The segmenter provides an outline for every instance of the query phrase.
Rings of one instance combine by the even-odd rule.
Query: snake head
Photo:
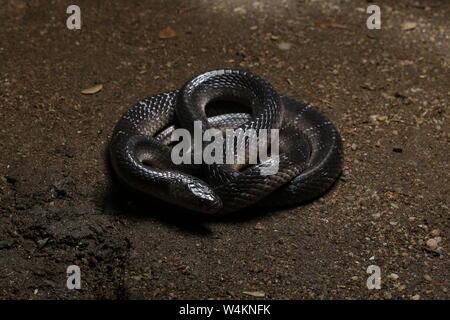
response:
[[[191,178],[190,181],[183,181],[185,182],[177,185],[177,191],[173,193],[177,199],[174,199],[176,204],[192,210],[208,214],[214,214],[219,212],[222,208],[222,201],[220,198],[206,183],[199,179],[195,178]]]

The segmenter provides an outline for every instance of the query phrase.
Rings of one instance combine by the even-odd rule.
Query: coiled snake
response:
[[[205,213],[218,214],[240,210],[252,205],[277,206],[290,205],[311,200],[321,195],[330,188],[341,172],[342,160],[342,149],[340,136],[332,123],[311,106],[287,96],[277,93],[269,83],[257,76],[245,71],[227,69],[210,71],[192,78],[180,89],[155,95],[140,101],[125,113],[115,127],[109,147],[110,158],[113,169],[122,182],[133,189],[182,207]],[[175,129],[184,128],[191,133],[195,130],[194,121],[200,121],[204,132],[211,127],[220,130],[239,128],[243,130],[279,129],[279,157],[261,158],[256,165],[212,163],[206,164],[175,164],[170,156],[173,146],[170,138]],[[206,107],[215,101],[229,101],[240,103],[250,108],[250,113],[234,112],[207,117]],[[263,175],[261,170],[275,167],[279,168],[273,174]],[[250,148],[248,140],[243,139],[238,147]]]

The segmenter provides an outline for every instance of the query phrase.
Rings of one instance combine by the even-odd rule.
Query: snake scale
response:
[[[328,190],[340,174],[343,160],[341,139],[334,125],[313,107],[286,95],[280,94],[265,80],[247,71],[223,69],[205,72],[192,78],[179,89],[154,95],[138,102],[125,113],[116,125],[109,146],[109,153],[112,166],[120,181],[134,190],[190,210],[211,214],[221,214],[240,210],[253,205],[273,207],[291,205],[315,199]],[[256,164],[174,164],[171,157],[172,145],[171,136],[176,129],[183,128],[193,133],[195,120],[200,122],[204,131],[213,127],[219,130],[232,129],[279,129],[279,154],[277,158],[262,159]],[[228,112],[207,116],[206,107],[216,101],[226,101],[240,104],[248,108],[247,112]],[[262,175],[261,170],[275,166],[279,169],[274,174]],[[249,142],[244,139],[239,147],[249,148]]]

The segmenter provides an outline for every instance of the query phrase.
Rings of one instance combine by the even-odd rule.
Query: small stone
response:
[[[411,297],[413,301],[414,300],[420,300],[421,296],[420,298],[420,295],[416,294],[418,295],[415,295]]]
[[[350,278],[353,280],[356,281],[360,278],[358,276],[354,276]]]
[[[438,247],[438,243],[435,238],[433,238],[428,240],[427,240],[426,244],[429,249],[433,251],[437,249]]]
[[[397,275],[398,274],[392,273],[388,276],[389,279],[394,280],[394,281],[399,279],[399,276]]]
[[[398,285],[398,289],[397,287],[398,291],[400,291],[400,292],[405,290],[406,288],[406,286],[404,285],[400,285],[399,287]]]
[[[435,229],[431,231],[430,234],[432,237],[436,237],[440,236],[440,230],[436,229]]]
[[[356,199],[356,197],[352,195],[348,196],[345,196],[345,199],[349,201],[355,201]]]
[[[37,240],[37,243],[39,248],[43,248],[47,243],[49,239],[50,238],[43,238],[45,239],[41,239]]]
[[[262,224],[258,222],[254,227],[255,230],[264,230],[266,229]]]
[[[291,49],[292,45],[291,43],[285,42],[281,42],[278,44],[278,48],[282,50],[287,50]]]
[[[379,213],[375,213],[371,215],[373,216],[372,217],[377,219],[378,218],[382,217],[381,216],[381,214]]]
[[[357,149],[357,144],[353,143],[351,146],[351,150],[354,151],[358,150]]]
[[[431,276],[427,274],[425,276],[424,274],[424,279],[427,281],[431,282],[432,280]]]
[[[369,117],[372,122],[375,123],[379,120],[378,119],[379,115],[375,114],[374,115],[370,115],[370,117]]]
[[[400,207],[398,205],[394,203],[390,203],[391,207],[395,209],[398,209]]]

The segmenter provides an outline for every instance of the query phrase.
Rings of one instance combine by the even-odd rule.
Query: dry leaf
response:
[[[331,23],[332,24],[324,24],[323,26],[331,28],[334,28],[347,29],[348,27],[344,25]]]
[[[265,297],[265,293],[260,291],[245,291],[241,293],[251,296],[258,297]]]
[[[417,23],[413,22],[406,22],[400,25],[401,30],[405,31],[414,29],[417,25]]]
[[[316,21],[315,24],[317,26],[319,26],[323,28],[332,28],[347,29],[348,27],[344,25],[332,23],[321,23],[318,21]]]
[[[92,87],[82,90],[81,93],[84,94],[88,95],[97,93],[102,90],[103,86],[102,84],[99,84]]]
[[[159,32],[159,38],[162,39],[166,39],[175,38],[177,35],[176,31],[174,30],[170,27],[167,27],[163,29]]]

